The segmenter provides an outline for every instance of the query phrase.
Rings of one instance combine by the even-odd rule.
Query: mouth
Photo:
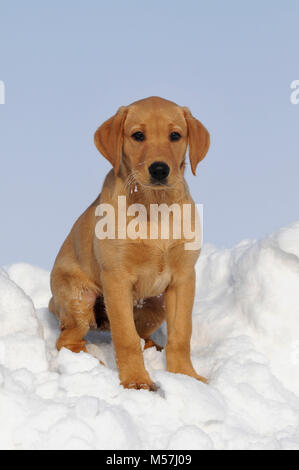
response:
[[[167,190],[171,189],[171,187],[170,185],[166,183],[156,182],[145,183],[140,181],[138,181],[139,187],[145,190],[158,191]]]
[[[150,176],[143,175],[138,171],[131,171],[131,175],[127,181],[127,187],[131,188],[131,192],[137,192],[136,189],[140,188],[140,189],[156,191],[169,190],[171,189],[173,185],[169,183],[169,178],[166,177],[160,180],[158,180]]]
[[[158,181],[152,178],[151,177],[150,185],[156,187],[161,187],[159,188],[163,187],[165,187],[163,188],[168,187],[168,179],[166,178],[162,180]]]
[[[163,182],[159,182],[153,181],[148,182],[142,181],[139,178],[138,182],[136,179],[136,184],[138,185],[141,190],[150,191],[157,191],[155,192],[164,191],[162,190],[166,191],[171,189],[172,188],[171,184],[170,186],[166,180],[163,184]]]

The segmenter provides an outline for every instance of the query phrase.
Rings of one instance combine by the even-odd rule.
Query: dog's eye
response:
[[[170,140],[173,141],[177,141],[181,139],[181,135],[177,132],[172,132],[169,137],[170,137]]]
[[[145,140],[145,136],[143,132],[139,131],[138,131],[133,134],[132,133],[132,138],[137,141],[141,142]]]

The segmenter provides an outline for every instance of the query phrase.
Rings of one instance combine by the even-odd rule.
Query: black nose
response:
[[[161,162],[155,162],[151,164],[149,168],[149,172],[154,181],[158,181],[160,182],[164,180],[169,176],[170,170],[169,166],[165,163]]]

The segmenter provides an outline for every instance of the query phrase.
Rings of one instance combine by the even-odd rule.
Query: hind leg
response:
[[[145,345],[144,349],[147,349],[151,347],[156,347],[156,349],[160,351],[163,349],[153,341],[150,337],[152,333],[158,329],[165,319],[164,296],[154,297],[146,299],[141,303],[136,305],[134,308],[134,318],[137,331],[140,337],[145,340]]]
[[[61,333],[56,343],[58,351],[64,347],[74,352],[86,351],[85,346],[86,342],[84,338],[90,327],[95,327],[94,304],[97,296],[95,289],[87,279],[77,274],[71,275],[69,274],[56,272],[51,284],[53,296],[49,304],[49,310],[59,318]]]
[[[87,352],[85,346],[86,342],[84,338],[89,330],[89,325],[85,315],[72,313],[72,315],[62,315],[62,320],[60,321],[60,325],[61,333],[56,344],[58,351],[64,347],[72,351],[73,352],[78,353],[82,351]]]

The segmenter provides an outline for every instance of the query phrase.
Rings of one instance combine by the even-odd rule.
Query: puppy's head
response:
[[[115,115],[104,123],[95,133],[95,143],[98,149],[114,167],[116,176],[121,172],[126,176],[133,175],[135,181],[144,187],[158,190],[170,188],[183,180],[186,150],[189,144],[189,155],[192,171],[194,175],[198,164],[208,152],[210,140],[209,134],[205,127],[192,115],[188,108],[181,107],[170,101],[156,97],[151,97],[136,102],[126,107],[121,107]]]

